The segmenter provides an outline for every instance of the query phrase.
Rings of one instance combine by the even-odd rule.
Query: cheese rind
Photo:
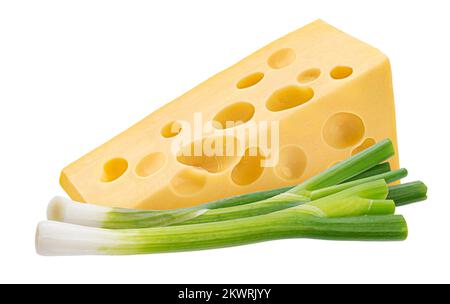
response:
[[[150,115],[123,133],[63,169],[60,180],[62,186],[72,199],[95,204],[138,209],[169,209],[192,206],[230,196],[294,185],[322,171],[338,161],[345,159],[365,147],[364,143],[390,138],[397,150],[395,113],[390,66],[387,57],[375,48],[349,36],[319,20],[282,38],[263,48],[232,67],[216,75]],[[215,125],[213,138],[225,137],[225,132],[235,129],[246,131],[254,122],[279,121],[279,162],[273,167],[262,168],[260,161],[268,157],[261,148],[256,156],[241,155],[222,157],[201,156],[196,158],[181,157],[172,151],[174,142],[188,130],[181,122],[193,126],[195,122],[195,112],[201,112],[204,121],[218,121],[223,127]],[[251,137],[242,142],[244,150],[255,148]],[[398,155],[390,161],[393,169],[399,168]],[[237,123],[235,128],[227,128],[223,125],[227,120]]]

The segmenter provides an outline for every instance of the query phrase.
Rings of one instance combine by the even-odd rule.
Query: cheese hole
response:
[[[276,112],[285,110],[293,108],[303,104],[311,100],[314,96],[314,92],[312,88],[307,86],[303,87],[292,85],[275,91],[268,100],[266,104],[267,108],[271,111]]]
[[[351,67],[345,66],[338,66],[334,68],[333,69],[330,73],[330,74],[332,78],[337,80],[342,79],[344,79],[348,77],[353,74],[353,70]]]
[[[249,148],[236,166],[233,168],[232,172],[231,177],[234,183],[238,185],[243,186],[249,185],[257,181],[264,171],[264,169],[262,166],[262,162],[264,158],[259,148]]]
[[[172,188],[174,192],[182,196],[194,195],[202,190],[205,186],[207,181],[207,177],[202,171],[191,169],[187,169],[182,171],[177,174],[172,178],[170,183]]]
[[[222,137],[215,137],[203,139],[203,140],[194,142],[182,148],[177,155],[178,162],[188,166],[194,167],[205,170],[210,173],[217,173],[225,171],[233,165],[237,160],[239,145],[238,141],[233,137],[224,136]]]
[[[355,114],[344,112],[339,113],[335,114],[328,119],[324,125],[322,132],[324,141],[329,145],[337,149],[344,149],[355,145],[362,140],[365,132],[365,127],[363,122],[361,118]]]
[[[225,129],[234,127],[247,122],[252,119],[255,113],[255,108],[252,104],[245,102],[237,102],[225,108],[218,113],[216,115],[213,120],[213,126],[218,129]]]
[[[276,174],[281,178],[287,180],[295,180],[301,177],[306,169],[307,161],[307,157],[304,151],[300,147],[296,146],[288,146],[281,149],[279,162],[275,168]]]
[[[156,152],[158,153],[153,153],[148,155],[141,160],[138,164],[135,169],[136,174],[141,177],[147,177],[152,175],[159,171],[165,164],[167,159],[165,154],[160,152]]]
[[[168,123],[163,127],[161,131],[161,135],[166,138],[171,138],[176,136],[181,132],[182,128],[181,124],[179,122],[173,121],[169,123]]]
[[[274,53],[270,56],[268,60],[268,64],[271,68],[276,69],[280,69],[285,67],[289,65],[294,62],[296,58],[296,54],[294,50],[290,48],[286,48],[278,51]]]
[[[243,89],[251,87],[259,83],[264,77],[264,73],[258,72],[251,74],[241,79],[236,85],[238,89]]]
[[[355,155],[361,152],[374,145],[377,142],[372,138],[368,138],[364,140],[364,141],[361,145],[357,147],[352,151],[351,155]]]
[[[111,182],[117,179],[125,173],[128,168],[128,163],[125,159],[121,158],[114,158],[105,163],[103,168],[103,172],[101,177],[101,181],[104,182]]]
[[[299,75],[297,78],[298,82],[303,83],[309,83],[319,78],[321,74],[321,70],[316,68],[313,68],[306,70],[299,74]]]

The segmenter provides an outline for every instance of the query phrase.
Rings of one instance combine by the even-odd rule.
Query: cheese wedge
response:
[[[60,180],[62,186],[72,199],[95,204],[138,209],[170,209],[191,206],[231,196],[297,184],[338,162],[386,138],[390,138],[397,150],[395,112],[390,65],[387,57],[378,50],[318,20],[270,44],[228,69],[216,75],[147,117],[123,133],[63,169]],[[204,123],[213,122],[209,127],[199,133],[199,117]],[[212,154],[201,147],[207,147],[227,153]],[[399,162],[397,156],[391,160],[392,169],[398,168]]]

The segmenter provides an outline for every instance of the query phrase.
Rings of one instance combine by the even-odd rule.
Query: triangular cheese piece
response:
[[[228,69],[216,75],[152,114],[126,131],[65,168],[61,175],[61,184],[73,200],[103,205],[142,209],[168,209],[191,206],[231,196],[297,184],[321,171],[385,138],[390,138],[397,148],[395,114],[390,65],[387,57],[378,50],[336,29],[322,21],[316,21],[270,44]],[[215,121],[209,133],[201,133],[201,122]],[[236,152],[211,155],[206,147],[225,152]],[[392,169],[398,168],[398,156],[391,160]],[[186,152],[200,152],[192,157]]]

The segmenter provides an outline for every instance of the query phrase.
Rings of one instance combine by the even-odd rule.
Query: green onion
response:
[[[388,183],[395,181],[406,176],[407,172],[404,168],[399,170],[393,171],[338,185],[315,191],[305,192],[301,195],[288,192],[258,202],[211,210],[206,208],[209,204],[202,205],[203,208],[182,209],[165,211],[142,211],[123,209],[104,207],[75,203],[69,200],[59,197],[54,198],[50,203],[48,209],[48,219],[51,220],[93,227],[116,229],[143,228],[174,225],[183,225],[195,223],[203,223],[215,221],[221,221],[254,216],[261,215],[289,208],[314,200],[340,192],[344,190],[376,180],[384,179]]]
[[[391,171],[391,168],[390,163],[386,162],[377,165],[371,168],[366,171],[344,181],[347,182],[365,178],[372,176],[377,175]]]
[[[48,221],[38,224],[36,239],[36,249],[40,255],[116,255],[172,252],[227,247],[288,238],[308,238],[332,240],[372,240],[381,241],[404,240],[408,233],[407,224],[402,216],[394,215],[396,207],[426,199],[427,195],[427,187],[421,181],[388,187],[388,183],[396,181],[408,175],[406,169],[391,171],[388,163],[379,164],[394,154],[392,142],[385,140],[358,154],[338,164],[297,186],[249,194],[221,200],[191,208],[163,211],[143,211],[104,207],[85,204],[79,204],[63,198],[56,198],[51,201],[48,210]]]
[[[116,229],[166,226],[189,220],[198,216],[204,213],[207,209],[182,209],[163,211],[144,211],[107,207],[99,206],[95,205],[78,203],[62,197],[55,197],[50,201],[47,212],[47,216],[48,220],[68,223],[92,227]]]
[[[397,206],[402,206],[413,203],[425,200],[427,199],[427,186],[423,182],[417,181],[415,182],[407,183],[390,187],[388,197],[388,199],[394,200]]]
[[[404,240],[407,236],[407,226],[403,216],[392,215],[395,206],[392,201],[353,197],[343,200],[326,198],[299,206],[264,215],[234,220],[191,225],[136,229],[112,230],[80,226],[56,222],[43,222],[38,225],[36,237],[36,248],[38,253],[42,255],[91,255],[100,254],[115,255],[157,253],[207,249],[234,246],[279,239],[292,238],[311,238],[333,240]],[[382,183],[378,181],[373,183],[376,187],[368,187],[358,192],[368,194],[372,191],[375,196],[382,195]]]
[[[241,245],[264,241],[289,238],[310,238],[340,240],[404,240],[407,236],[407,226],[403,217],[394,215],[396,204],[401,205],[426,198],[426,186],[419,182],[390,187],[386,184],[407,176],[407,171],[402,169],[389,172],[389,165],[376,165],[393,155],[392,142],[385,140],[293,188],[280,189],[227,199],[191,208],[166,211],[140,211],[79,204],[60,198],[53,199],[48,210],[48,217],[51,221],[40,223],[37,230],[36,243],[37,252],[43,255],[137,254],[207,249]],[[84,225],[67,224],[55,221],[62,221]]]
[[[398,215],[347,217],[348,218],[324,218],[303,214],[303,212],[288,212],[282,211],[266,215],[239,220],[183,226],[122,230],[111,230],[81,226],[56,222],[43,222],[39,224],[37,231],[36,249],[39,254],[47,256],[76,255],[122,255],[173,252],[199,250],[228,247],[249,244],[266,241],[291,238],[308,238],[328,240],[369,241],[394,241],[407,239],[407,225],[403,217]]]
[[[177,225],[231,219],[239,213],[242,217],[247,216],[254,216],[255,208],[250,204],[249,209],[238,209],[233,207],[218,209],[197,209],[187,210],[187,209],[164,211],[142,211],[104,207],[86,204],[76,203],[70,200],[60,197],[55,197],[49,205],[48,212],[48,220],[57,221],[93,227],[99,227],[112,229],[125,228],[142,228],[162,226]],[[418,181],[389,187],[388,200],[393,200],[397,206],[402,206],[406,204],[425,200],[427,196],[427,186],[422,182]],[[279,201],[276,199],[260,202],[255,205],[259,208],[259,214],[263,214],[299,205],[310,200],[303,197],[288,193],[278,197]],[[320,194],[329,191],[325,188],[326,191],[313,191],[311,196],[315,199],[322,197]],[[281,202],[284,206],[273,205]]]

